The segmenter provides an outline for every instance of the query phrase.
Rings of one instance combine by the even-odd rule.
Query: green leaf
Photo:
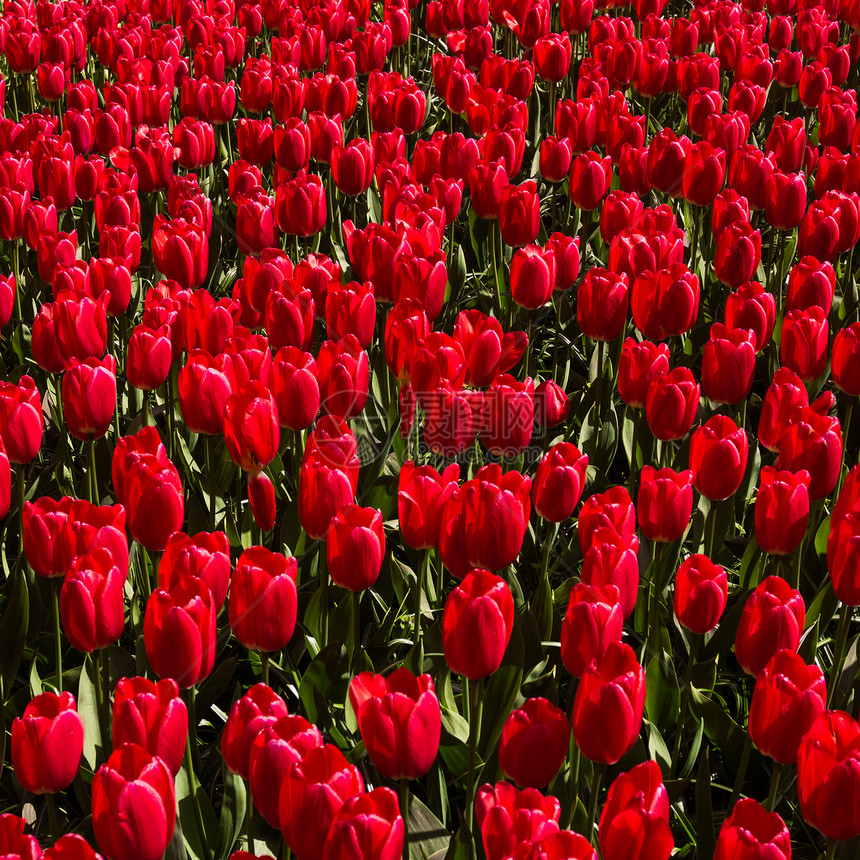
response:
[[[483,719],[478,749],[482,759],[486,760],[490,751],[494,748],[501,734],[503,726],[513,708],[520,690],[523,675],[524,649],[522,637],[517,625],[514,629],[500,668],[491,678],[485,690],[483,706]]]
[[[704,694],[694,686],[691,686],[691,706],[695,715],[704,721],[704,733],[715,747],[721,750],[733,771],[737,769],[746,740],[746,732],[731,718],[722,705]]]
[[[410,860],[427,860],[440,851],[444,853],[450,841],[450,834],[443,824],[418,797],[410,796],[409,803],[409,854]]]
[[[711,791],[711,773],[709,759],[709,749],[706,745],[703,753],[700,757],[695,786],[698,860],[710,860],[713,856],[715,846],[714,827],[714,818]]]
[[[201,787],[196,775],[192,774],[189,782],[188,753],[186,751],[186,759],[175,778],[175,789],[178,811],[178,819],[181,823],[185,846],[190,858],[204,859],[203,840],[209,845],[213,844],[219,825],[208,797]],[[201,835],[194,807],[195,798],[199,805],[204,831]]]
[[[649,660],[646,669],[646,685],[645,710],[650,722],[664,730],[676,724],[680,705],[680,694],[677,677],[670,654],[665,651],[661,654],[653,654]]]
[[[450,840],[447,852],[444,856],[444,860],[476,860],[477,855],[474,840],[464,820],[457,832]]]
[[[29,605],[27,585],[24,572],[12,574],[7,581],[5,591],[12,590],[8,595],[0,627],[0,691],[4,702],[8,697],[19,668],[26,641],[29,619]]]
[[[346,650],[339,641],[327,646],[312,660],[301,681],[299,694],[307,719],[321,727],[328,726],[331,722],[331,702],[344,702],[350,677],[349,661]]]
[[[222,769],[224,782],[224,791],[219,823],[217,856],[223,860],[229,857],[240,834],[247,810],[247,790],[244,780],[229,771],[225,764]]]
[[[84,659],[78,682],[77,711],[83,722],[84,728],[84,739],[83,758],[91,771],[95,771],[101,757],[102,746],[95,689],[93,678],[96,670],[90,653]]]

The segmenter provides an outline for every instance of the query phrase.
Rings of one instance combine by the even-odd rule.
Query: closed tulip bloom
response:
[[[710,337],[703,349],[702,374],[702,389],[705,396],[717,403],[738,403],[746,398],[752,385],[755,361],[755,336],[752,331],[740,329],[730,329],[721,323],[715,323],[711,328]]]
[[[780,353],[782,363],[797,373],[803,381],[810,382],[818,378],[823,374],[827,362],[829,331],[826,313],[821,307],[813,307],[806,310],[798,310],[790,311],[786,314],[781,334]]]
[[[263,472],[249,474],[248,485],[248,494],[252,515],[257,526],[264,532],[270,531],[273,527],[277,511],[276,504],[275,489],[269,477]]]
[[[749,445],[745,429],[738,427],[729,416],[715,415],[704,424],[694,430],[691,438],[689,460],[693,476],[693,484],[697,491],[712,501],[727,499],[737,491],[746,469]]]
[[[510,273],[511,291],[514,302],[527,309],[536,309],[543,306],[549,299],[553,291],[556,277],[556,266],[555,257],[551,250],[531,245],[520,249],[513,254]]]
[[[577,290],[577,318],[579,326],[585,336],[592,340],[608,342],[615,339],[622,331],[626,322],[629,303],[629,287],[627,275],[623,273],[614,273],[600,267],[594,267],[586,273]]]
[[[768,576],[748,598],[743,611],[735,640],[735,655],[746,673],[756,676],[761,672],[776,652],[784,648],[796,650],[804,627],[806,608],[800,592],[790,586],[785,580],[775,576]]]
[[[558,772],[569,744],[570,728],[565,712],[542,698],[531,698],[510,714],[502,730],[499,749],[499,764],[504,774],[520,786],[542,788],[548,785]]]
[[[120,638],[124,624],[124,601],[123,590],[128,571],[120,571],[107,549],[97,549],[90,553],[76,557],[64,579],[60,595],[60,610],[64,632],[70,643],[78,650],[87,652],[106,647]]]
[[[275,210],[278,228],[285,234],[306,237],[319,233],[326,224],[327,214],[326,198],[321,179],[312,173],[306,176],[300,175],[276,188]]]
[[[590,585],[580,581],[572,590],[561,630],[561,655],[564,666],[574,677],[580,678],[593,661],[599,664],[611,642],[620,642],[623,630],[623,610],[619,601],[620,593],[615,585]]]
[[[607,244],[611,244],[612,240],[638,221],[644,210],[642,202],[638,195],[617,190],[611,192],[607,197],[601,210],[600,219],[600,229],[601,235]]]
[[[502,191],[499,203],[499,220],[502,238],[505,244],[515,247],[521,247],[534,242],[538,235],[540,223],[540,200],[535,182],[527,181],[518,186],[509,185]]]
[[[228,606],[230,624],[234,634],[246,648],[269,652],[279,650],[288,643],[295,629],[297,613],[297,599],[296,586],[297,564],[294,558],[256,546],[245,550],[238,560],[232,576]]]
[[[635,323],[647,338],[655,340],[663,339],[667,336],[685,334],[695,323],[699,310],[700,288],[698,278],[682,263],[678,262],[658,271],[644,271],[635,278],[632,289],[631,306]]]
[[[173,777],[164,761],[152,755],[136,744],[130,743],[116,748],[106,763],[99,768],[94,777],[92,789],[93,829],[99,846],[108,860],[123,860],[134,857],[144,860],[160,860],[173,835],[176,815],[176,803]]]
[[[571,407],[570,399],[561,386],[551,378],[540,383],[535,390],[535,422],[540,426],[546,428],[553,428],[566,421],[570,413]]]
[[[604,493],[590,496],[583,504],[578,517],[578,528],[580,545],[584,555],[593,544],[596,531],[600,528],[608,528],[626,539],[632,538],[636,531],[636,517],[634,505],[626,488],[620,485],[612,487]]]
[[[789,275],[787,291],[787,311],[806,310],[816,306],[824,310],[826,315],[830,311],[833,301],[836,283],[836,273],[830,262],[821,262],[813,256],[806,256],[793,266]]]
[[[120,679],[116,687],[113,708],[113,745],[118,747],[125,743],[136,743],[152,755],[162,759],[174,777],[178,772],[184,756],[188,731],[188,715],[186,705],[180,697],[177,684],[171,679],[164,679],[156,683],[142,677]]]
[[[266,727],[289,715],[287,707],[282,698],[265,684],[259,683],[250,688],[245,694],[234,703],[227,718],[221,741],[221,749],[226,765],[232,773],[240,775],[244,779],[248,779],[250,774],[250,760],[251,748],[254,741]]]
[[[639,546],[639,539],[634,535],[625,537],[609,527],[601,527],[594,532],[590,544],[584,553],[581,577],[581,581],[589,586],[616,586],[619,593],[618,598],[624,618],[628,618],[634,610],[639,584],[639,571],[637,557]]]
[[[67,427],[71,434],[82,441],[101,438],[107,433],[116,407],[116,360],[111,354],[102,359],[90,358],[82,360],[75,358],[69,360],[62,381],[62,393],[63,409]]]
[[[102,856],[91,847],[81,835],[71,833],[63,835],[50,847],[46,849],[44,853],[40,855],[40,860],[103,860]],[[22,859],[26,856],[22,853]]]
[[[783,470],[796,471],[807,470],[811,476],[809,496],[813,502],[830,494],[836,485],[842,458],[842,434],[838,419],[819,414],[811,407],[801,407],[795,414],[780,441],[779,456],[775,467]]]
[[[328,832],[322,854],[322,860],[352,860],[357,857],[372,857],[378,860],[398,860],[402,856],[405,829],[400,810],[397,794],[389,788],[379,787],[367,793],[359,794],[346,801],[334,819]]]
[[[560,139],[554,136],[546,136],[541,143],[539,161],[539,173],[546,181],[556,183],[562,182],[567,176],[572,162],[572,148],[569,140],[564,138]]]
[[[332,520],[327,538],[327,559],[328,569],[335,584],[356,592],[369,588],[375,583],[380,571],[385,552],[385,540],[381,511],[371,508],[363,508],[355,504],[350,504],[341,509]]]
[[[76,775],[83,750],[84,725],[77,712],[74,696],[68,692],[57,695],[51,691],[34,697],[26,706],[22,717],[14,720],[11,729],[11,748],[12,764],[16,778],[26,790],[34,794],[54,794],[68,787]]]
[[[481,468],[473,479],[460,486],[447,502],[442,516],[440,534],[440,553],[443,563],[456,577],[461,578],[472,569],[476,567],[499,571],[515,561],[520,551],[529,519],[531,480],[515,471],[503,473],[499,464],[490,464]]]
[[[424,775],[431,767],[437,755],[441,730],[441,710],[430,675],[415,676],[408,669],[401,667],[387,677],[369,672],[361,673],[351,681],[349,689],[350,702],[357,719],[359,730],[371,760],[380,773],[391,779],[416,779]]]
[[[297,431],[310,428],[319,413],[320,397],[317,366],[313,356],[295,347],[289,346],[280,348],[274,357],[270,373],[271,390],[278,408],[278,419],[281,427]]]
[[[602,158],[597,152],[589,151],[577,155],[573,160],[571,168],[569,182],[571,199],[575,206],[584,210],[593,210],[597,207],[609,191],[612,179],[612,160],[607,156]]]
[[[852,512],[837,519],[832,519],[827,549],[827,566],[834,592],[841,602],[847,605],[860,605],[860,528],[858,528],[857,516],[852,509]]]
[[[210,588],[216,612],[220,611],[226,597],[230,579],[231,569],[229,540],[225,532],[199,532],[192,537],[176,530],[168,539],[158,566],[158,585],[168,591],[181,581],[189,577],[199,578]]]
[[[700,389],[689,369],[684,367],[678,367],[662,375],[655,377],[649,386],[646,403],[646,416],[649,427],[655,437],[665,442],[683,438],[691,428],[699,403]]]
[[[804,173],[784,173],[779,170],[775,170],[768,179],[766,184],[765,211],[768,222],[777,230],[792,230],[800,225],[806,210],[807,199],[806,180]]]
[[[726,155],[724,151],[703,140],[692,145],[686,159],[682,182],[682,188],[685,199],[697,206],[707,206],[712,203],[723,184],[726,168]]]
[[[0,435],[6,452],[11,463],[20,464],[29,462],[35,458],[41,446],[44,422],[41,397],[35,382],[31,377],[23,375],[17,385],[9,382],[0,382]]]
[[[482,429],[482,436],[489,450],[509,456],[523,451],[528,445],[532,435],[534,422],[534,381],[530,377],[521,382],[509,374],[503,374],[493,382],[485,396],[485,423]]]
[[[332,414],[344,420],[358,416],[365,407],[368,395],[370,371],[367,355],[354,335],[349,334],[337,341],[325,341],[320,348],[317,358],[317,371],[320,393],[320,407],[323,413]]]
[[[401,533],[405,542],[414,549],[426,549],[438,547],[443,512],[448,500],[456,489],[459,476],[459,465],[455,463],[448,466],[441,474],[430,466],[417,466],[410,460],[404,463],[399,473],[398,500],[398,514]]]
[[[325,308],[326,328],[331,338],[338,339],[352,333],[358,340],[363,349],[368,349],[372,341],[376,319],[376,305],[372,283],[353,281],[344,286],[338,281],[332,281],[326,293]]]
[[[591,666],[585,673],[579,683],[573,709],[572,721],[574,738],[585,756],[595,763],[614,764],[630,749],[639,733],[644,709],[645,687],[645,673],[629,645],[611,642],[602,661]]]
[[[781,650],[776,652],[757,678],[749,710],[749,733],[760,752],[783,764],[796,764],[801,740],[818,717],[825,711],[827,694],[825,678],[819,666],[806,664],[802,657],[791,650]]]
[[[826,711],[818,717],[802,740],[798,752],[798,771],[797,788],[802,816],[829,839],[841,841],[851,839],[860,834],[860,812],[854,800],[860,787],[860,725],[844,711]]]
[[[442,642],[445,659],[452,672],[472,680],[489,677],[499,668],[511,636],[514,619],[514,605],[510,589],[504,580],[488,571],[476,569],[465,576],[447,598],[442,620]]]
[[[674,610],[679,622],[687,629],[696,634],[703,634],[715,628],[721,617],[727,603],[727,574],[722,567],[713,563],[706,555],[695,554],[686,558],[679,567],[675,577]]]
[[[651,383],[655,377],[669,372],[669,348],[665,343],[655,344],[648,341],[637,342],[632,338],[627,338],[623,344],[619,366],[618,387],[621,398],[627,405],[637,408],[644,408]]]
[[[277,405],[269,389],[261,382],[252,380],[225,402],[223,424],[225,441],[231,458],[246,471],[256,473],[269,464],[277,453],[280,437]]]
[[[159,388],[165,381],[169,372],[172,359],[172,351],[169,326],[165,325],[156,330],[144,325],[137,325],[133,331],[128,344],[126,367],[126,372],[129,383],[139,390],[147,391]]]
[[[332,178],[338,189],[343,193],[349,196],[355,196],[366,191],[373,179],[374,163],[373,149],[368,141],[361,138],[354,138],[344,147],[336,145],[332,148],[330,158]]]
[[[668,860],[674,846],[674,840],[669,823],[669,799],[658,764],[654,760],[644,762],[617,777],[610,786],[600,819],[599,843],[603,860]]]
[[[692,471],[688,470],[678,473],[669,468],[655,469],[649,465],[642,468],[640,486],[637,501],[637,511],[642,534],[651,541],[670,542],[680,539],[689,524],[692,511]]]
[[[168,220],[164,215],[157,215],[153,226],[152,245],[153,255],[157,268],[165,277],[175,280],[187,289],[201,286],[205,281],[208,269],[208,237],[203,228],[182,218]]]
[[[144,620],[144,635],[147,657],[156,675],[175,680],[181,689],[187,689],[208,676],[214,666],[216,646],[215,640],[216,628],[214,604],[209,588],[198,579],[189,577],[168,590],[158,587],[148,599]]]
[[[754,336],[755,352],[759,353],[770,342],[775,322],[775,297],[757,282],[751,281],[742,285],[727,298],[725,314],[725,324],[728,329],[750,330]]]
[[[340,466],[340,462],[319,451],[309,453],[306,445],[304,461],[301,468],[299,482],[299,511],[302,528],[313,538],[321,538],[328,530],[331,520],[340,509],[354,500],[357,484],[357,474],[354,481],[349,472]]]
[[[769,812],[757,801],[751,798],[743,798],[736,803],[730,815],[723,823],[717,841],[714,856],[715,860],[752,860],[766,855],[776,860],[791,860],[791,838],[784,821],[776,812]]]
[[[281,826],[279,803],[279,792],[291,768],[302,761],[308,754],[323,747],[324,743],[320,730],[299,715],[289,715],[261,728],[252,742],[249,755],[250,769],[250,787],[253,800],[262,815],[271,827]]]
[[[511,855],[521,843],[531,844],[540,839],[543,834],[558,834],[558,821],[560,814],[560,804],[554,796],[545,796],[533,788],[518,789],[509,783],[501,781],[493,785],[487,783],[478,790],[475,801],[475,812],[487,860],[503,860]]]
[[[759,488],[755,506],[755,533],[758,544],[766,552],[776,555],[788,555],[798,547],[806,531],[810,507],[809,487],[811,480],[810,473],[804,469],[798,472],[780,471],[770,466],[764,466],[761,471]]]
[[[789,368],[781,367],[776,372],[764,398],[758,429],[759,440],[769,451],[778,451],[781,438],[789,426],[789,421],[797,408],[809,406],[808,394],[803,382],[797,374]]]
[[[561,442],[552,447],[542,458],[538,466],[532,488],[535,511],[550,522],[560,522],[571,516],[580,499],[585,480],[588,463],[588,456],[584,455],[571,443]]]
[[[730,225],[722,232],[717,240],[714,262],[714,271],[720,282],[734,290],[752,278],[761,260],[761,234],[746,222],[738,221]]]
[[[363,780],[357,768],[349,764],[338,748],[330,743],[309,752],[288,771],[286,779],[282,781],[279,798],[279,812],[280,826],[287,844],[298,857],[321,857],[333,821],[346,801],[366,791]]]

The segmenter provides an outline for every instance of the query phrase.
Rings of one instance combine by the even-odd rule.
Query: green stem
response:
[[[771,781],[769,794],[765,806],[768,812],[773,812],[775,808],[783,765],[775,761]]]
[[[105,687],[104,681],[103,664],[104,660],[102,648],[93,652],[94,680],[99,728],[101,739],[101,748],[104,759],[108,758],[110,747],[110,730],[108,706],[108,693]]]
[[[835,839],[829,839],[826,850],[822,852],[821,856],[822,860],[833,860],[836,848],[837,842]]]
[[[414,630],[413,643],[418,644],[421,640],[421,612],[422,596],[429,566],[432,549],[426,549],[424,555],[418,578],[416,582],[414,600]]]
[[[401,778],[399,782],[400,794],[400,811],[404,826],[403,856],[403,860],[409,860],[409,780],[405,778]]]
[[[46,793],[46,806],[51,834],[56,841],[63,835],[60,829],[58,821],[55,798],[54,793]]]
[[[467,780],[467,821],[471,833],[474,823],[475,769],[476,750],[482,716],[483,692],[483,681],[479,680],[471,684],[469,691],[470,710],[469,719],[468,761]]]
[[[358,657],[361,646],[361,633],[360,610],[361,591],[354,591],[351,596],[353,617],[353,650],[352,659],[354,671],[357,675],[358,667]]]
[[[841,698],[836,691],[845,651],[852,612],[852,606],[844,604],[841,610],[837,636],[836,648],[834,652],[834,661],[831,668],[831,673],[828,683],[828,705],[832,710],[837,707]]]
[[[215,447],[218,439],[213,435],[206,435],[205,456],[209,488],[209,531],[214,533],[216,525],[216,496],[215,492],[216,480],[214,465],[215,457]]]
[[[247,794],[247,809],[246,813],[245,826],[248,852],[253,853],[253,825],[254,809],[253,798],[250,791]]]
[[[571,772],[570,791],[570,803],[564,825],[564,829],[570,829],[573,823],[578,802],[580,769],[581,765],[581,751],[576,742],[572,731],[571,730],[569,743],[568,758]]]
[[[838,499],[843,485],[844,477],[849,467],[850,459],[847,454],[850,426],[853,413],[854,397],[848,395],[844,422],[842,426],[845,460],[844,467],[840,469],[838,483],[833,498]]]
[[[88,470],[87,468],[88,478],[89,501],[93,504],[97,504],[97,481],[95,455],[94,447],[95,443],[91,433],[86,444],[87,450]]]
[[[646,638],[646,652],[652,645],[652,640],[655,635],[659,637],[660,611],[662,584],[662,572],[665,543],[658,541],[655,551],[654,567],[651,578],[654,588],[649,614],[648,627]]]
[[[19,557],[23,557],[24,552],[23,537],[23,517],[25,498],[24,464],[16,464],[15,477],[17,507],[19,531]]]
[[[148,427],[152,424],[151,418],[149,394],[147,390],[142,391],[143,399],[143,416],[142,418],[143,426]]]
[[[690,696],[692,673],[697,660],[699,648],[702,638],[701,634],[691,634],[690,650],[683,680],[683,687],[681,693],[681,698],[676,736],[670,769],[670,779],[674,779],[679,763],[681,743],[683,738]]]
[[[320,584],[321,596],[321,627],[320,631],[321,641],[321,647],[325,647],[328,643],[328,630],[329,598],[328,594],[329,580],[326,561],[326,544],[320,540],[318,560]]]
[[[269,674],[270,654],[266,651],[261,651],[261,682],[267,686],[269,685]]]
[[[60,592],[62,585],[62,579],[57,578],[52,581],[52,593],[54,620],[55,648],[55,661],[57,677],[57,689],[58,693],[63,694],[62,647],[61,616],[59,602]]]
[[[595,845],[597,836],[594,826],[596,818],[596,814],[598,799],[606,770],[606,764],[601,763],[595,765],[587,814],[587,822],[584,834],[594,846]]]
[[[715,522],[716,524],[718,502],[712,501],[706,518],[705,539],[705,552],[708,558],[713,560],[714,548]]]
[[[740,796],[743,786],[752,748],[752,740],[751,735],[747,732],[744,746],[729,805],[729,809],[732,809]]]
[[[212,860],[212,855],[210,847],[207,840],[198,796],[195,785],[195,777],[192,759],[191,732],[188,733],[186,744],[185,767],[186,767],[188,784],[191,795],[195,822],[203,852],[203,860]],[[196,738],[196,726],[195,728],[195,740]]]

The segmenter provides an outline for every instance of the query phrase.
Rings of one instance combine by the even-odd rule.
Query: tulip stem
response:
[[[104,759],[108,759],[110,747],[109,722],[109,702],[107,688],[104,682],[105,675],[103,649],[97,649],[93,652],[94,682],[99,728],[101,739],[101,749]]]
[[[55,649],[55,658],[57,677],[57,690],[60,695],[63,691],[62,664],[62,644],[61,621],[59,601],[60,592],[62,585],[62,578],[56,578],[52,583],[52,594],[54,617]]]
[[[215,493],[216,479],[214,467],[216,437],[213,435],[207,435],[205,445],[205,462],[208,480],[209,500],[209,526],[210,532],[214,532],[216,524],[216,510]]]
[[[88,480],[88,493],[90,503],[97,504],[97,480],[96,473],[95,452],[94,447],[95,443],[92,434],[90,434],[86,444],[87,450],[88,470],[87,468]]]
[[[702,638],[701,634],[691,634],[690,647],[687,664],[685,670],[681,695],[678,723],[670,769],[670,779],[674,779],[679,761],[681,744],[683,737],[689,703],[692,673],[697,660],[699,648]]]
[[[570,782],[570,803],[566,818],[564,825],[564,829],[570,829],[573,823],[578,802],[580,769],[581,765],[581,751],[575,740],[573,732],[571,730],[569,745],[568,757],[570,764],[571,775]]]
[[[752,736],[747,732],[744,746],[731,797],[729,808],[732,809],[739,798],[742,790],[749,761],[752,749]]]
[[[413,642],[417,645],[421,640],[421,614],[422,596],[426,581],[432,549],[426,549],[416,584],[415,595],[415,607],[414,630]]]
[[[142,409],[143,413],[142,422],[144,427],[147,427],[151,425],[150,403],[149,398],[149,392],[145,389],[142,393],[143,399]]]
[[[840,702],[841,698],[838,694],[837,687],[847,641],[852,611],[852,607],[843,603],[840,617],[833,663],[831,669],[831,675],[828,682],[828,706],[834,710]]]
[[[409,791],[409,780],[406,778],[401,778],[399,782],[400,794],[400,811],[404,827],[403,852],[403,860],[409,860],[409,802],[410,798]]]
[[[483,680],[478,680],[471,684],[464,677],[464,687],[468,688],[469,710],[469,725],[467,787],[466,809],[468,826],[471,834],[474,824],[475,769],[476,749],[481,726],[483,697]]]
[[[847,454],[848,438],[853,411],[854,396],[847,396],[847,403],[844,422],[842,431],[844,448],[844,453]],[[849,468],[850,458],[845,457],[846,463],[840,469],[839,477],[835,493],[833,498],[838,499],[842,489],[845,474]]]
[[[204,860],[212,860],[212,854],[206,836],[197,790],[192,759],[191,732],[187,734],[186,746],[185,765],[187,772],[188,786],[191,793],[194,816],[201,846]],[[196,724],[194,733],[196,739]]]
[[[329,579],[326,562],[326,544],[321,540],[319,544],[318,564],[319,570],[321,601],[320,612],[320,643],[321,647],[325,647],[328,643],[328,620],[329,602],[328,591]]]
[[[269,672],[270,654],[266,651],[261,651],[261,682],[267,686],[269,685]]]
[[[587,822],[584,834],[594,846],[596,837],[594,825],[596,817],[597,803],[606,770],[606,763],[595,764],[587,814]]]
[[[834,856],[837,843],[836,839],[829,839],[826,850],[822,852],[821,856],[822,860],[831,860]]]
[[[705,532],[705,552],[708,558],[713,560],[714,550],[715,528],[717,516],[717,509],[720,502],[712,501],[711,502],[706,519]]]
[[[16,492],[17,508],[19,531],[19,539],[18,544],[20,558],[24,553],[23,522],[23,518],[25,498],[24,464],[16,464],[15,474]]]
[[[779,762],[775,762],[771,780],[770,789],[766,804],[766,811],[773,812],[775,808],[783,765]]]
[[[360,603],[361,595],[361,591],[354,591],[351,595],[353,618],[353,643],[352,664],[356,675],[358,668],[358,657],[361,645]]]
[[[55,798],[54,793],[46,793],[46,806],[51,835],[55,841],[63,835],[60,829],[57,814]]]

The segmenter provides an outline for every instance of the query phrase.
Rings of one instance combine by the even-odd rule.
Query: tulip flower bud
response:
[[[29,462],[34,459],[41,445],[44,425],[41,396],[32,377],[23,375],[17,385],[7,382],[0,382],[0,435],[6,452],[11,463],[20,464]]]
[[[113,708],[113,741],[115,748],[127,743],[136,743],[152,755],[162,759],[174,776],[179,772],[185,751],[188,729],[188,715],[186,706],[179,694],[176,682],[171,679],[164,679],[156,683],[141,677],[120,679],[116,687]]]
[[[119,639],[124,625],[124,601],[123,590],[128,571],[122,571],[115,565],[112,555],[108,550],[101,548],[75,558],[63,581],[60,596],[60,610],[64,633],[74,648],[87,653],[106,647]]]
[[[775,860],[788,860],[791,856],[791,841],[789,831],[781,817],[775,812],[769,812],[757,801],[751,798],[743,798],[737,802],[728,818],[723,823],[717,841],[714,856],[715,860],[748,860],[765,854]]]
[[[385,552],[385,540],[381,511],[371,508],[363,508],[355,504],[349,504],[340,510],[332,520],[327,538],[327,559],[328,569],[334,583],[349,590],[358,592],[370,587],[375,583],[380,571]]]
[[[544,788],[554,778],[562,764],[569,743],[570,727],[565,713],[544,698],[532,698],[510,714],[502,730],[499,749],[499,764],[504,774],[520,785],[525,787]]]
[[[656,377],[669,372],[669,350],[667,345],[663,343],[656,345],[648,341],[637,342],[632,338],[627,338],[623,344],[619,367],[619,395],[627,405],[637,408],[645,407],[650,384]]]
[[[646,404],[646,416],[649,427],[656,438],[666,441],[677,440],[686,435],[692,425],[699,403],[700,389],[690,370],[684,367],[679,367],[653,379],[648,389]]]
[[[800,593],[778,576],[768,576],[748,598],[743,611],[735,640],[735,651],[738,661],[747,673],[756,676],[760,673],[776,652],[784,648],[796,651],[805,622],[806,607]]]
[[[617,532],[612,527],[602,527],[596,529],[591,536],[588,548],[584,554],[581,581],[589,586],[617,586],[619,593],[619,601],[625,619],[633,612],[639,585],[639,573],[637,557],[639,546],[639,539],[634,535],[626,536]]]
[[[701,494],[712,501],[726,499],[736,492],[746,470],[749,448],[746,431],[739,428],[729,416],[716,415],[694,431],[691,437],[689,462],[693,475],[693,485]]]
[[[587,455],[583,455],[572,443],[562,442],[550,448],[539,463],[532,488],[535,511],[550,522],[561,522],[571,516],[580,499],[585,482],[588,459]]]
[[[270,726],[280,719],[289,715],[286,704],[273,690],[264,684],[258,683],[250,688],[247,693],[235,702],[227,719],[221,741],[221,748],[225,762],[232,773],[240,775],[244,779],[248,779],[250,774],[250,757],[252,744],[266,726]]]
[[[574,737],[583,754],[592,761],[604,764],[614,764],[630,749],[639,733],[644,709],[645,687],[645,673],[629,645],[611,642],[601,663],[592,665],[584,674],[577,689],[572,719]],[[611,724],[612,730],[606,731]]]
[[[417,677],[405,668],[398,668],[388,678],[368,672],[363,672],[352,680],[349,690],[350,702],[355,713],[361,735],[371,760],[381,773],[391,779],[416,779],[425,774],[432,765],[438,752],[441,727],[441,709],[429,674]]]
[[[692,471],[688,470],[678,473],[668,468],[656,470],[649,464],[642,468],[640,486],[637,501],[637,512],[642,533],[648,540],[663,542],[673,542],[681,537],[689,524],[692,512]]]
[[[844,711],[826,711],[817,718],[801,741],[798,753],[797,788],[801,812],[805,820],[829,839],[840,841],[851,839],[860,834],[860,812],[852,801],[860,785],[860,725]]]
[[[245,647],[268,652],[279,650],[288,643],[294,632],[297,614],[297,601],[296,586],[297,564],[294,558],[257,546],[244,550],[232,575],[228,607],[230,624],[234,634]]]
[[[100,767],[94,776],[92,790],[93,814],[93,829],[99,846],[108,860],[121,860],[135,856],[141,860],[159,860],[173,836],[176,813],[174,782],[168,767],[160,758],[153,756],[137,744],[129,743],[116,748],[106,763]]]
[[[599,841],[602,857],[606,860],[667,860],[675,846],[669,822],[669,806],[668,795],[661,776],[659,765],[654,761],[646,761],[617,777],[610,786],[600,820]]]
[[[65,692],[59,695],[49,692],[34,697],[26,706],[22,717],[14,719],[11,730],[11,744],[12,764],[16,778],[26,790],[34,794],[56,793],[68,787],[75,777],[83,751],[84,725],[76,710],[75,700],[71,693]]]
[[[477,569],[467,574],[447,598],[442,621],[442,640],[445,659],[452,672],[473,680],[491,676],[500,666],[512,632],[514,616],[513,600],[509,587],[502,578],[484,570]]]
[[[104,359],[88,358],[82,361],[76,358],[69,359],[62,381],[62,398],[64,415],[69,432],[78,439],[86,441],[103,437],[109,428],[116,406],[116,359],[108,354]]]
[[[821,669],[815,665],[807,665],[799,655],[790,650],[778,650],[757,677],[749,712],[749,731],[754,742],[762,753],[783,764],[795,764],[801,740],[821,713],[825,712],[827,693],[825,680]]]
[[[725,609],[728,593],[726,572],[722,567],[713,563],[706,555],[695,554],[686,558],[679,567],[675,577],[674,610],[679,622],[690,631],[697,634],[703,634],[715,628]]]
[[[721,323],[715,323],[711,328],[710,337],[703,349],[702,374],[702,390],[705,396],[717,403],[738,403],[748,396],[752,384],[754,372],[756,339],[753,331],[738,329],[731,330]]]
[[[405,829],[400,810],[397,794],[389,788],[379,787],[370,792],[358,794],[346,801],[334,819],[327,835],[322,856],[326,860],[353,860],[357,845],[366,846],[369,853],[379,860],[397,860],[402,856]]]

